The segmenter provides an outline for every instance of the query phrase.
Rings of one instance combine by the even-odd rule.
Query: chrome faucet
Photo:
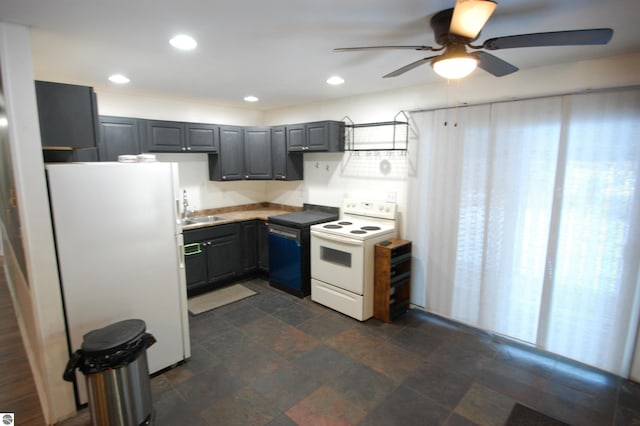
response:
[[[189,203],[186,190],[183,190],[183,204],[184,210],[183,214],[185,219],[190,217],[193,214],[193,210],[189,209]]]

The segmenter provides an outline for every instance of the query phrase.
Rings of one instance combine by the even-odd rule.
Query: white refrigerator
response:
[[[190,356],[188,315],[182,232],[180,221],[177,165],[173,163],[96,163],[70,163],[46,165],[60,279],[71,353],[79,349],[85,333],[125,319],[138,318],[146,321],[147,329],[158,341],[147,350],[149,370],[153,373],[173,365]],[[87,403],[85,380],[81,373],[77,372],[78,403]]]

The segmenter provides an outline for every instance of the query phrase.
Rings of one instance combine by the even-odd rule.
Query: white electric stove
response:
[[[396,223],[397,207],[395,203],[352,199],[345,199],[341,210],[342,214],[339,220],[311,226],[311,299],[316,302],[359,320],[363,321],[373,316],[374,250],[375,244],[397,236]]]

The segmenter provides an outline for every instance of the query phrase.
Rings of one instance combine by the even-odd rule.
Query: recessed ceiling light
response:
[[[115,75],[111,75],[108,79],[112,82],[118,84],[125,84],[130,82],[130,79],[125,76],[121,74],[113,74]]]
[[[178,49],[185,50],[192,50],[197,46],[197,42],[191,37],[187,35],[182,34],[174,37],[169,41],[171,45]]]
[[[256,102],[260,99],[255,96],[252,95],[244,97],[244,101],[249,102]]]
[[[327,83],[331,85],[339,85],[344,83],[344,79],[338,76],[332,76],[326,80]]]

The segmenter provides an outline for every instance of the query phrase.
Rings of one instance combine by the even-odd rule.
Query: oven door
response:
[[[363,295],[364,269],[364,245],[362,241],[311,230],[311,276],[315,279],[360,295]]]

